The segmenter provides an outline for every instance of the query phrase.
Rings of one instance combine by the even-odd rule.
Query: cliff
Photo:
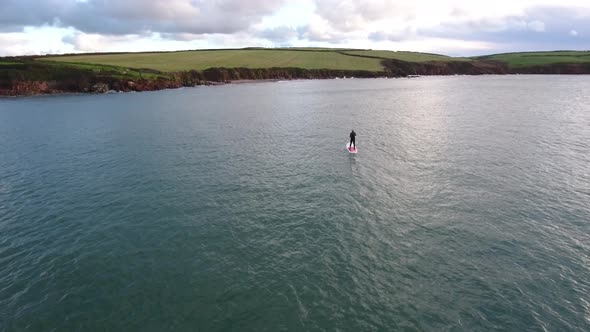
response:
[[[424,62],[408,62],[397,60],[383,60],[382,63],[386,70],[396,76],[419,75],[471,75],[494,74],[507,74],[509,71],[507,66],[503,63],[490,61],[452,61],[444,62],[440,61]]]
[[[11,96],[62,93],[103,93],[111,90],[120,91],[148,91],[191,86],[227,83],[239,80],[279,80],[302,79],[326,79],[340,77],[372,78],[381,77],[405,77],[411,75],[473,75],[496,74],[590,74],[590,63],[579,63],[575,64],[559,63],[550,65],[510,68],[506,63],[490,60],[413,62],[389,59],[381,59],[384,71],[344,70],[286,68],[212,68],[200,71],[195,70],[167,73],[146,69],[130,69],[108,66],[51,63],[30,58],[12,58],[5,62],[0,61],[0,95]]]
[[[44,94],[67,93],[103,93],[111,90],[127,92],[132,91],[148,91],[202,85],[220,84],[238,80],[325,79],[340,77],[346,77],[373,78],[386,76],[386,72],[376,72],[356,70],[336,70],[285,68],[263,68],[259,69],[239,68],[212,68],[201,71],[194,70],[170,73],[164,73],[151,70],[140,70],[136,72],[123,72],[119,69],[113,68],[87,69],[33,61],[5,64],[0,67],[0,95],[10,96]]]

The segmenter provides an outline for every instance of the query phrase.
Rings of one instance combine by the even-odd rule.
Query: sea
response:
[[[60,95],[0,99],[0,331],[590,331],[590,76],[507,75],[370,79],[310,80],[238,84],[136,93]],[[351,130],[355,130],[358,154],[349,154],[345,147]]]

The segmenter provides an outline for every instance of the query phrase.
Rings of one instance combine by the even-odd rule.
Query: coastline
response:
[[[36,72],[47,70],[45,63],[34,63],[19,73],[22,78],[5,80],[0,76],[0,97],[10,97],[65,94],[102,94],[128,92],[154,91],[186,87],[209,86],[232,84],[242,84],[315,79],[374,78],[414,78],[422,76],[489,75],[509,75],[530,74],[553,75],[590,75],[590,66],[578,64],[558,64],[550,66],[542,66],[511,69],[503,63],[478,61],[466,62],[440,62],[412,63],[395,60],[383,61],[384,71],[342,70],[288,68],[212,68],[201,71],[188,71],[169,73],[157,73],[152,76],[122,77],[117,74],[69,68],[65,75],[60,72],[40,75]]]
[[[424,53],[346,49],[244,49],[240,50],[217,50],[213,55],[206,52],[195,51],[161,53],[147,53],[139,58],[133,53],[123,53],[116,55],[122,59],[114,61],[111,53],[96,53],[92,54],[0,57],[0,96],[23,96],[80,93],[141,92],[194,86],[255,83],[309,79],[362,78],[392,78],[430,76],[476,75],[535,74],[550,74],[571,75],[590,74],[590,61],[582,61],[590,52],[580,51],[529,52],[460,58]],[[243,52],[239,62],[218,59],[219,52]],[[293,56],[292,61],[276,62],[284,57],[286,51]],[[276,63],[283,63],[284,67],[272,67]],[[267,58],[262,62],[258,61],[263,54]],[[176,61],[183,63],[177,66]]]
[[[0,94],[0,100],[5,99],[13,99],[35,97],[64,96],[73,95],[71,96],[84,95],[103,95],[127,93],[150,92],[154,92],[168,90],[178,90],[186,88],[214,87],[218,86],[254,84],[265,83],[273,83],[293,81],[320,80],[318,79],[263,79],[261,80],[238,80],[223,82],[208,82],[208,84],[203,84],[191,86],[186,86],[172,87],[152,90],[130,91],[122,91],[110,90],[106,92],[86,92],[54,91],[47,93],[40,93],[26,94],[12,95]],[[326,78],[321,80],[339,79],[337,78]]]
[[[33,97],[66,96],[70,95],[74,96],[79,95],[102,95],[126,93],[149,92],[153,92],[167,90],[176,90],[186,88],[213,87],[217,86],[250,84],[267,83],[274,83],[296,81],[319,80],[363,79],[369,79],[366,77],[349,77],[311,78],[294,78],[272,79],[244,79],[219,82],[201,82],[203,83],[190,86],[179,86],[165,87],[156,89],[136,90],[108,90],[104,92],[65,91],[37,92],[39,93],[9,95],[0,93],[0,100],[5,99],[13,99]],[[414,79],[424,77],[438,77],[461,76],[513,76],[530,75],[541,76],[545,75],[550,76],[585,76],[590,74],[531,74],[510,73],[506,74],[496,74],[474,75],[464,74],[442,75],[410,75],[402,77],[389,77],[385,76],[375,77],[371,77],[378,79]]]

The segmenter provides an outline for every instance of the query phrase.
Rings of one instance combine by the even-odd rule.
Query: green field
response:
[[[128,76],[149,75],[149,69],[153,74],[195,70],[203,70],[216,67],[235,68],[287,68],[345,70],[360,70],[376,72],[385,70],[380,62],[384,59],[394,59],[411,62],[442,61],[466,61],[493,60],[506,63],[513,68],[520,68],[538,65],[549,65],[557,63],[590,63],[590,52],[583,51],[530,52],[498,54],[468,58],[464,57],[452,57],[436,54],[398,51],[313,48],[287,48],[279,49],[247,48],[243,49],[208,50],[168,52],[99,54],[92,54],[40,57],[36,61],[56,63],[100,72],[109,71]]]
[[[590,63],[590,51],[554,51],[552,52],[534,52],[512,53],[498,54],[486,56],[478,57],[475,59],[500,61],[507,63],[510,67],[514,68],[543,65],[549,65],[557,63]]]
[[[141,78],[152,79],[160,77],[168,77],[164,74],[155,72],[149,72],[107,64],[76,62],[73,63],[69,62],[43,61],[37,61],[38,63],[47,64],[53,68],[58,70],[61,69],[69,68],[92,71],[97,74],[107,74],[119,78]],[[43,60],[48,60],[44,58]]]
[[[0,66],[11,66],[17,64],[21,63],[20,62],[12,61],[4,61],[0,60]]]
[[[442,55],[425,53],[394,51],[309,48],[267,49],[249,48],[247,49],[187,51],[177,52],[105,54],[91,54],[51,57],[43,58],[46,60],[73,63],[89,63],[116,66],[128,68],[147,68],[167,72],[191,70],[202,70],[214,67],[236,68],[240,67],[249,68],[292,67],[307,69],[361,70],[374,71],[382,71],[381,59],[395,59],[413,62],[438,61],[468,61],[468,58],[455,58]]]
[[[411,75],[469,75],[519,73],[524,74],[590,74],[590,51],[566,51],[510,53],[471,57],[451,57],[437,54],[397,51],[335,48],[246,48],[240,49],[205,50],[166,52],[74,54],[69,55],[8,57],[0,58],[0,95],[23,95],[43,93],[82,92],[104,92],[104,87],[121,91],[142,91],[244,80],[333,78],[345,76],[362,77],[405,77]],[[33,84],[20,84],[27,81]],[[43,85],[39,82],[51,83]]]
[[[355,50],[353,51],[343,51],[342,53],[346,54],[366,56],[377,57],[387,59],[393,59],[412,62],[441,61],[468,61],[471,59],[465,58],[451,57],[443,55],[436,54],[424,53],[401,51],[373,50]]]
[[[366,58],[349,56],[341,54],[336,51],[288,50],[277,50],[245,49],[243,50],[221,50],[191,51],[160,53],[134,53],[81,55],[50,57],[42,58],[46,60],[73,63],[87,63],[116,66],[128,68],[148,68],[166,72],[192,70],[202,70],[214,67],[239,68],[239,67],[250,68],[293,67],[308,69],[330,69],[379,71],[383,70],[379,59]]]

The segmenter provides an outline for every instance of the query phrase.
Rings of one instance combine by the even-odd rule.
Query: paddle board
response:
[[[358,150],[356,147],[357,146],[351,147],[350,144],[351,143],[347,143],[346,147],[349,153],[351,153],[356,154]]]

